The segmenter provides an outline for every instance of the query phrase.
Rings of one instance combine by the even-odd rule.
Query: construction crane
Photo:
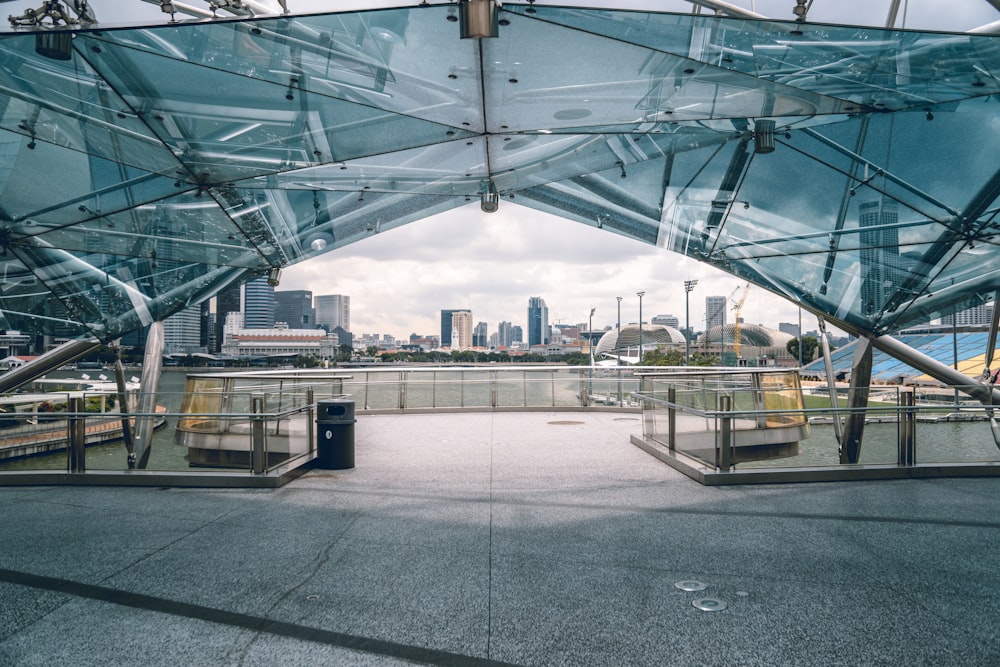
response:
[[[747,282],[743,289],[741,296],[738,300],[733,299],[734,322],[733,337],[734,353],[738,364],[740,356],[740,330],[742,321],[741,312],[751,283]]]

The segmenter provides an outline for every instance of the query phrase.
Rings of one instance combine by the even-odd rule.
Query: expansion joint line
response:
[[[493,568],[493,519],[494,497],[493,493],[494,465],[493,455],[495,443],[495,412],[490,412],[489,466],[489,506],[488,561],[487,637],[486,654],[487,659],[491,659],[492,637],[492,604],[493,584],[492,580]]]

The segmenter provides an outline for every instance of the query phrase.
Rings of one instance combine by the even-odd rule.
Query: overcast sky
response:
[[[524,326],[529,296],[544,297],[553,323],[586,323],[591,308],[596,308],[594,328],[616,325],[618,296],[622,296],[621,322],[639,321],[639,291],[646,291],[641,304],[645,322],[657,314],[676,314],[684,326],[684,280],[696,279],[700,282],[690,299],[690,322],[693,329],[704,329],[706,295],[734,295],[743,285],[739,279],[676,254],[503,201],[498,213],[483,214],[476,203],[381,234],[284,270],[280,289],[310,289],[315,294],[345,294],[351,297],[353,333],[386,333],[401,337],[439,333],[440,309],[471,308],[475,322],[488,321],[491,334],[502,319]],[[899,15],[910,29],[965,30],[1000,19],[1000,14],[985,0],[903,0]],[[891,0],[815,0],[808,18],[814,21],[883,26]],[[798,307],[757,287],[750,287],[743,310],[744,320],[777,328],[778,322],[797,322]],[[135,0],[91,0],[98,17],[104,24],[132,20],[161,20],[160,7]],[[301,13],[413,5],[419,3],[384,0],[287,0],[290,10]],[[621,0],[613,2],[563,0],[551,4],[680,11],[690,11],[691,5],[681,0]],[[793,0],[728,0],[732,3],[778,19],[792,19]],[[38,3],[10,2],[5,8],[12,15]],[[804,329],[816,329],[815,318],[804,313]],[[204,8],[208,3],[190,0],[186,3]]]

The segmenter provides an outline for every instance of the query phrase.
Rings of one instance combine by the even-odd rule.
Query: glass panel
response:
[[[428,408],[435,407],[436,399],[436,373],[432,371],[425,372],[421,371],[410,371],[405,374],[405,408]]]

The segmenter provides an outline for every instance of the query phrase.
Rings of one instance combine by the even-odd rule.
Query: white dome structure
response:
[[[639,324],[629,324],[622,327],[620,332],[616,329],[610,330],[603,335],[595,347],[595,355],[608,354],[615,355],[619,349],[625,351],[629,348],[638,348],[640,341]],[[684,335],[678,329],[664,325],[652,324],[642,324],[642,345],[644,349],[653,349],[658,346],[665,345],[684,345],[685,341]]]

